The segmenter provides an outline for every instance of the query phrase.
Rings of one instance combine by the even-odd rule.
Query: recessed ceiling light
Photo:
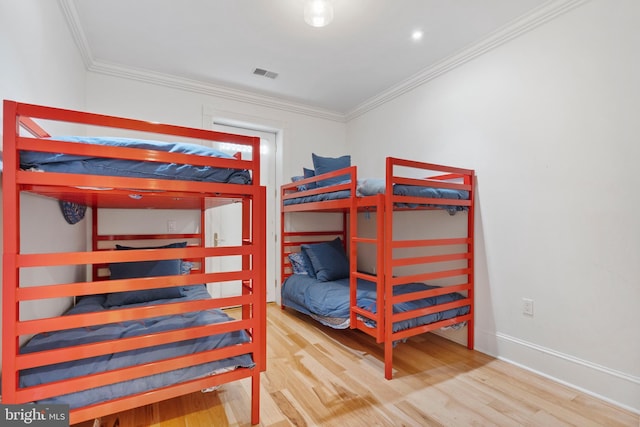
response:
[[[418,41],[422,39],[424,34],[422,30],[414,30],[412,33],[411,37],[413,41]]]

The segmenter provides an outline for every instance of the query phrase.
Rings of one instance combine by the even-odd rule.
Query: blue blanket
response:
[[[446,205],[446,199],[461,200],[469,200],[469,191],[451,189],[409,185],[402,185],[396,184],[393,188],[394,195],[438,199],[443,199],[443,205],[425,204],[417,204],[413,203],[409,204],[397,204],[398,207],[414,209],[421,206],[435,207],[445,209],[452,215],[459,211],[467,210],[465,206]],[[311,196],[305,196],[284,200],[284,206],[299,204],[349,198],[352,193],[348,190],[338,191],[318,194]],[[385,193],[385,179],[365,179],[363,180],[358,180],[356,193],[358,197],[370,196]]]
[[[146,162],[55,153],[28,151],[21,151],[20,156],[20,164],[22,169],[32,169],[50,172],[149,178],[243,184],[251,184],[251,178],[249,172],[243,169],[220,168],[207,166],[198,166],[170,163]],[[87,137],[65,136],[67,137],[55,137],[56,140],[106,146],[136,148],[220,158],[232,159],[233,157],[225,153],[202,145],[178,142],[163,142],[125,138]]]
[[[94,357],[24,370],[20,376],[20,387],[26,387],[81,376],[104,372],[114,369],[146,363],[232,345],[249,341],[245,331],[239,331],[183,341],[169,344]],[[22,354],[108,340],[138,336],[155,332],[173,330],[227,321],[232,319],[221,310],[207,310],[159,317],[136,321],[130,321],[38,334],[20,349]],[[204,364],[177,369],[169,372],[91,389],[75,393],[45,399],[35,403],[62,404],[69,404],[71,408],[84,406],[150,390],[195,378],[206,376],[219,369],[242,367],[253,367],[254,363],[250,355],[246,354]],[[92,295],[80,299],[78,303],[65,314],[69,315],[106,310],[103,306],[105,295]],[[181,298],[169,299],[129,305],[129,307],[211,298],[204,286],[191,286],[185,288],[185,296]]]
[[[346,199],[350,197],[351,191],[347,190],[340,190],[342,191],[337,191],[325,193],[309,196],[298,197],[290,199],[285,200],[284,203],[285,206],[299,204],[342,199]]]
[[[286,279],[282,286],[282,300],[283,304],[315,318],[328,326],[343,328],[349,324],[344,321],[349,318],[349,278],[326,282],[320,281],[306,275],[294,274]],[[394,332],[466,314],[470,311],[468,305],[457,308],[435,313],[404,321],[394,323],[393,328]],[[395,304],[393,309],[394,313],[398,313],[463,299],[465,297],[457,292],[448,294]],[[376,283],[361,279],[357,279],[357,306],[375,313],[377,312],[376,293]],[[394,296],[423,290],[433,289],[438,287],[419,283],[411,283],[394,287]],[[370,321],[369,326],[375,326]]]

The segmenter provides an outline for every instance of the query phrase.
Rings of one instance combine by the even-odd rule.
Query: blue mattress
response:
[[[349,278],[326,282],[320,281],[307,275],[295,274],[288,277],[282,285],[282,301],[284,305],[311,316],[325,325],[340,329],[348,327],[349,313]],[[464,306],[394,323],[393,328],[394,332],[463,315],[469,313],[469,306]],[[395,304],[393,311],[397,313],[413,310],[463,299],[465,297],[457,292],[448,294]],[[377,312],[375,283],[362,279],[357,279],[357,306],[375,313]],[[394,295],[402,294],[437,288],[438,287],[419,283],[411,283],[394,287]],[[370,322],[369,326],[375,326]]]
[[[78,360],[24,370],[20,375],[20,387],[27,387],[60,380],[103,372],[124,367],[143,364],[164,359],[242,343],[250,341],[244,330],[174,343]],[[232,319],[220,310],[214,309],[135,321],[130,321],[38,334],[20,349],[22,354],[108,340],[138,336],[151,333],[222,322]],[[91,389],[75,393],[44,399],[35,403],[58,404],[68,404],[72,408],[84,406],[150,390],[211,374],[218,370],[242,367],[251,368],[255,366],[250,354],[246,354],[226,359],[188,367],[146,377]],[[93,295],[81,298],[65,315],[110,310],[103,307],[106,295]],[[126,305],[132,307],[210,298],[204,286],[184,287],[184,297]]]
[[[197,166],[171,163],[143,162],[131,160],[114,159],[56,153],[28,151],[21,151],[20,156],[20,168],[50,172],[147,178],[242,184],[251,184],[251,177],[248,171],[243,169],[220,168],[207,166]],[[87,137],[66,136],[54,138],[63,141],[117,147],[124,147],[157,150],[166,152],[188,154],[212,157],[232,159],[233,157],[225,153],[202,145],[178,142],[163,142],[125,138]]]
[[[394,191],[394,195],[414,197],[441,199],[464,200],[469,200],[469,192],[464,190],[449,189],[397,184],[393,186]],[[311,196],[307,196],[288,199],[284,201],[284,206],[316,202],[349,198],[352,193],[348,190],[324,193]],[[366,179],[358,181],[357,192],[358,197],[370,196],[385,193],[385,179]],[[415,208],[423,206],[435,207],[445,209],[452,214],[458,211],[463,211],[468,209],[462,206],[447,205],[445,200],[442,205],[424,204],[397,204],[398,207],[405,208]]]
[[[305,196],[284,200],[284,206],[308,203],[325,201],[342,199],[346,199],[350,197],[351,191],[349,190],[340,190],[342,191],[337,191],[318,194],[310,196]]]

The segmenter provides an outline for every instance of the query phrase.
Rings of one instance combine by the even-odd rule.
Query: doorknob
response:
[[[218,232],[214,232],[213,239],[213,246],[215,247],[219,246],[220,241],[221,242],[224,242],[224,239],[220,238]]]

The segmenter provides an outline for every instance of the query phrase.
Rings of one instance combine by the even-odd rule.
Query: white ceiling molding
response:
[[[167,87],[208,95],[290,112],[340,122],[347,122],[426,83],[451,70],[559,16],[590,0],[552,0],[499,30],[494,32],[484,39],[397,84],[362,103],[348,112],[331,111],[274,97],[175,76],[104,62],[94,59],[79,20],[74,0],[58,0],[60,6],[88,71],[155,84]]]
[[[330,120],[344,122],[346,118],[343,114],[313,107],[255,93],[185,78],[146,70],[142,70],[95,60],[87,69],[92,72],[149,83],[172,88],[222,98],[247,103]]]
[[[526,33],[580,5],[590,0],[555,0],[547,3],[499,30],[494,32],[484,39],[443,60],[403,81],[383,92],[371,98],[345,114],[345,118],[347,122],[405,93],[410,91],[467,62]]]
[[[89,45],[82,29],[79,23],[79,19],[75,5],[72,0],[59,0],[58,3],[65,17],[73,38],[80,52],[83,61],[87,69],[90,67],[93,62],[93,57]]]

